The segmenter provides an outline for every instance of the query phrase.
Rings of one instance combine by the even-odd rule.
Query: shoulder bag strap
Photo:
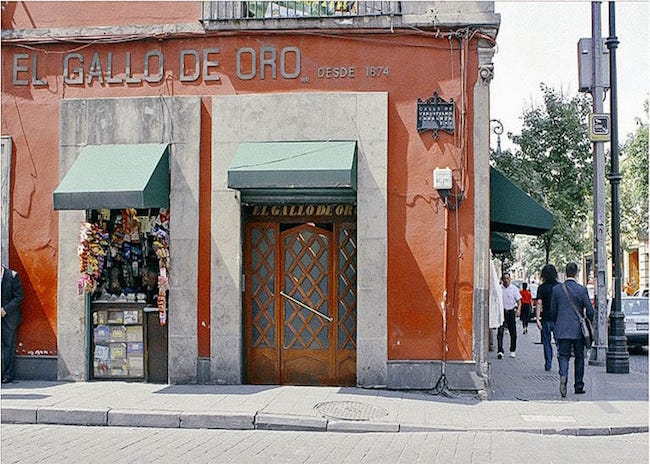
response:
[[[576,306],[572,298],[569,293],[567,288],[566,283],[563,283],[562,286],[573,309],[579,318],[579,319],[583,319],[585,315],[581,315]]]

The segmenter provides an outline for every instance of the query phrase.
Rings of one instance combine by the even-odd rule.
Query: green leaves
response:
[[[593,174],[591,144],[588,136],[587,117],[590,111],[590,102],[586,96],[578,95],[571,98],[541,83],[543,106],[528,108],[524,113],[521,135],[507,134],[518,147],[514,152],[506,151],[499,156],[494,153],[492,158],[495,165],[533,198],[548,208],[554,215],[554,225],[552,230],[532,242],[537,246],[540,253],[526,260],[540,267],[548,261],[563,262],[568,258],[573,259],[587,249],[585,232],[592,227],[587,221],[592,206],[591,197]]]
[[[633,134],[629,134],[621,152],[621,163],[620,163],[622,178],[620,193],[621,231],[622,244],[624,248],[637,246],[639,236],[647,236],[648,232],[648,160],[649,154],[648,134],[649,130],[648,121],[648,100],[644,105],[645,121],[637,118],[637,128]]]

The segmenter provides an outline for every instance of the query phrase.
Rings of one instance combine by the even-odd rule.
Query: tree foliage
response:
[[[538,268],[547,262],[564,262],[568,259],[576,260],[576,255],[581,255],[585,250],[591,226],[587,222],[592,205],[591,196],[593,174],[591,144],[588,136],[587,117],[590,111],[589,99],[583,95],[569,97],[541,83],[544,105],[532,107],[524,111],[521,135],[508,134],[509,138],[519,147],[513,151],[508,151],[493,156],[493,164],[534,199],[546,207],[555,216],[552,230],[530,241],[539,253],[535,256],[527,257],[527,261]]]
[[[647,99],[644,105],[645,121],[637,117],[637,127],[635,133],[629,134],[622,149],[621,170],[622,177],[620,193],[621,233],[621,241],[624,248],[635,248],[640,236],[647,236],[648,232],[648,168],[649,146],[648,139],[649,127],[648,123],[649,111],[649,105]]]

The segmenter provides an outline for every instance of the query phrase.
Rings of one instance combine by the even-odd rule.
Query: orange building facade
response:
[[[3,163],[9,162],[7,242],[2,258],[21,275],[25,296],[17,349],[19,378],[86,380],[119,377],[176,383],[271,383],[379,386],[393,388],[434,388],[443,379],[452,389],[483,390],[487,382],[487,320],[489,248],[489,87],[498,17],[490,2],[303,2],[345,4],[319,11],[322,17],[287,13],[284,2],[105,2],[10,2],[4,2],[2,18],[2,115]],[[78,291],[81,222],[126,228],[127,212],[132,211],[139,228],[153,231],[167,211],[166,250],[168,281],[163,305],[119,306],[140,301],[125,291],[111,299],[106,276],[104,296]],[[95,203],[62,202],[65,176],[77,169],[94,146],[104,158],[122,150],[140,152],[143,145],[158,147],[168,173],[167,203],[118,203],[110,186]],[[135,176],[136,166],[124,161],[85,172],[92,185]],[[361,3],[391,5],[371,15],[361,11]],[[128,320],[143,327],[142,337],[128,338]],[[130,268],[138,283],[146,263],[144,258]],[[100,339],[104,310],[110,320],[107,339]],[[147,252],[145,234],[128,246]],[[250,11],[253,3],[265,4],[264,13]]]

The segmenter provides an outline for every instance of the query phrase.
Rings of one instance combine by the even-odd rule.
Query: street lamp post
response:
[[[491,119],[489,123],[493,123],[492,132],[497,135],[497,148],[496,152],[497,156],[501,156],[502,153],[501,148],[501,136],[504,131],[503,125],[500,120],[496,119]],[[506,257],[502,255],[501,258],[501,276],[505,271],[504,262]]]
[[[606,373],[629,373],[629,356],[624,329],[624,316],[621,310],[621,295],[622,291],[621,278],[620,227],[619,185],[621,178],[619,171],[617,113],[616,49],[619,43],[615,30],[615,1],[609,1],[609,35],[605,43],[609,49],[610,69],[610,82],[611,92],[610,96],[611,116],[611,171],[608,177],[611,184],[611,200],[612,246],[613,290],[612,309],[610,315],[610,327],[608,341],[608,347],[606,355]]]
[[[594,328],[594,344],[590,353],[589,365],[605,366],[607,343],[607,293],[606,270],[607,259],[606,248],[605,185],[605,159],[604,148],[605,142],[595,140],[593,144],[593,151],[594,187],[593,191],[594,209],[594,247],[593,251],[594,263],[595,291],[595,306],[596,314]],[[592,1],[592,87],[591,92],[593,103],[593,113],[598,114],[603,113],[603,106],[604,94],[606,86],[603,74],[603,61],[601,29],[601,1]]]
[[[492,119],[491,118],[490,123],[494,123],[492,130],[492,132],[496,134],[497,136],[497,148],[496,153],[501,156],[501,135],[503,134],[504,130],[503,124],[502,124],[500,120],[496,119]]]

